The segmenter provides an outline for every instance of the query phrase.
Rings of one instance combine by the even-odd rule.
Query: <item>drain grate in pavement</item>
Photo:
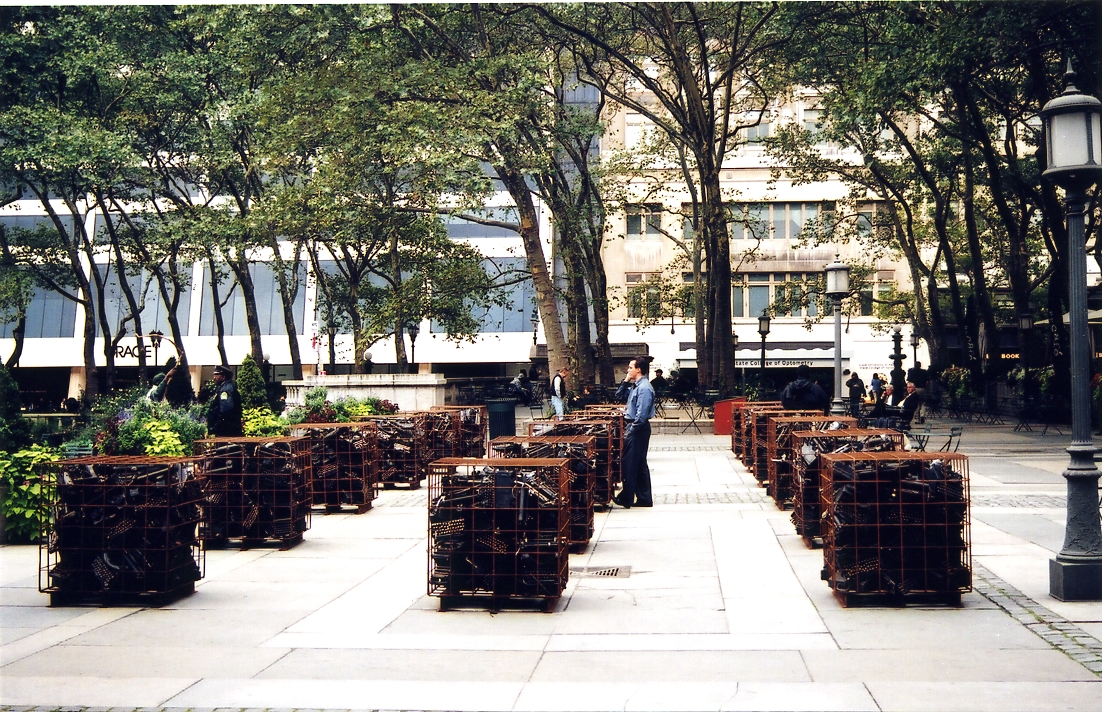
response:
[[[569,570],[571,575],[585,577],[624,578],[630,577],[631,573],[631,566],[607,566],[605,567],[573,567]]]

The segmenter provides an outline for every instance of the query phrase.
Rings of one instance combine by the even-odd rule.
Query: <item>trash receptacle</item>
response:
[[[714,405],[714,420],[713,422],[714,434],[719,435],[731,435],[733,427],[733,410],[735,404],[745,402],[745,397],[734,398],[717,401]]]
[[[516,400],[512,398],[502,398],[500,399],[486,399],[488,415],[489,440],[502,436],[516,436],[515,408]]]

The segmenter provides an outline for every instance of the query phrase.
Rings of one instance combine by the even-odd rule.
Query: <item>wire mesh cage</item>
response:
[[[597,458],[597,467],[594,480],[593,498],[595,507],[608,507],[615,492],[615,487],[620,481],[620,458],[622,450],[622,442],[617,439],[615,432],[616,425],[614,419],[604,419],[580,420],[538,421],[528,423],[528,436],[590,436],[595,438]]]
[[[793,507],[791,518],[797,532],[809,547],[814,547],[816,538],[821,535],[820,466],[820,455],[825,453],[894,451],[903,450],[905,441],[903,433],[889,429],[853,429],[844,430],[806,431],[796,431],[791,434]]]
[[[778,401],[755,401],[734,403],[732,411],[732,450],[736,457],[745,463],[747,434],[746,430],[749,426],[748,418],[750,409],[757,408],[782,409],[782,403]]]
[[[511,601],[537,601],[546,612],[552,611],[568,580],[569,460],[562,458],[479,459],[475,458],[450,458],[429,464],[429,530],[428,595],[439,597],[441,611],[471,600],[485,604],[495,611]]]
[[[790,416],[769,418],[766,425],[767,457],[767,493],[772,496],[778,509],[785,509],[787,503],[793,498],[792,485],[792,469],[791,434],[798,431],[819,430],[834,430],[857,427],[857,419],[849,416],[834,416],[814,415],[812,416]]]
[[[202,537],[207,546],[222,546],[232,541],[247,546],[264,542],[279,542],[284,549],[301,542],[304,532],[310,527],[311,491],[311,455],[309,439],[300,437],[221,437],[195,441],[195,450],[201,455],[200,472],[206,491],[206,513],[202,529]]]
[[[592,420],[607,420],[610,424],[611,463],[613,474],[612,487],[610,491],[614,491],[616,485],[622,482],[622,457],[626,427],[624,411],[624,406],[617,404],[592,404],[587,406],[582,410],[567,414],[565,419]]]
[[[490,456],[512,458],[565,458],[570,460],[569,513],[570,518],[569,541],[571,553],[583,553],[594,533],[594,475],[597,469],[597,457],[596,438],[591,436],[565,436],[561,437],[545,436],[502,436],[490,442]]]
[[[392,488],[399,484],[404,484],[410,489],[419,489],[426,473],[426,468],[432,454],[428,436],[430,421],[426,411],[411,411],[392,414],[364,416],[356,421],[371,422],[377,426],[378,442],[378,461],[379,481],[384,488]]]
[[[893,452],[853,452],[822,455],[821,498],[823,505],[824,577],[843,605],[881,601],[906,602],[906,598],[960,605],[961,594],[971,589],[968,457],[957,453]]]
[[[157,605],[194,592],[194,585],[205,573],[205,554],[198,535],[204,497],[200,480],[196,476],[196,459],[171,457],[93,456],[40,464],[43,477],[41,492],[46,531],[39,550],[39,590],[50,595],[51,605],[126,603]]]
[[[378,443],[377,424],[368,422],[350,423],[304,423],[291,426],[291,435],[306,438],[309,442],[312,501],[313,507],[323,507],[326,512],[338,512],[347,507],[353,508],[358,515],[370,509],[377,494],[378,480]]]
[[[446,412],[453,413],[458,420],[459,438],[460,442],[455,456],[466,457],[485,457],[487,453],[488,429],[489,418],[487,405],[457,406],[439,405],[430,407],[430,412]]]
[[[749,468],[760,485],[767,486],[767,494],[773,494],[768,489],[768,468],[772,446],[769,431],[769,424],[773,418],[782,417],[803,417],[822,416],[822,411],[804,410],[781,410],[755,410],[751,412],[752,426],[752,432],[753,466]]]
[[[742,410],[741,461],[750,473],[754,473],[754,463],[756,452],[755,442],[756,424],[759,417],[764,418],[763,413],[784,411],[783,405],[770,403],[752,403]],[[764,430],[764,419],[762,429]]]

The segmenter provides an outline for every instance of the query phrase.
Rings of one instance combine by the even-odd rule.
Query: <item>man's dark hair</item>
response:
[[[645,355],[643,356],[638,356],[633,359],[636,365],[640,370],[643,376],[648,376],[650,363],[654,360],[650,355]]]
[[[796,371],[798,377],[809,378],[810,374],[810,367],[806,364],[799,364]]]

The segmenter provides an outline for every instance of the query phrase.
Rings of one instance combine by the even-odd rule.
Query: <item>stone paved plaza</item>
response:
[[[385,491],[367,515],[316,515],[304,543],[286,552],[270,549],[210,551],[205,578],[192,596],[161,608],[51,608],[37,589],[38,549],[26,546],[0,547],[0,704],[10,709],[94,708],[488,710],[1102,710],[1102,603],[1062,603],[1048,596],[1048,561],[1063,543],[1065,434],[1015,433],[1010,426],[967,426],[960,450],[971,456],[974,587],[960,607],[842,608],[821,579],[822,551],[807,549],[788,520],[729,451],[727,437],[706,435],[655,435],[650,456],[656,494],[654,508],[597,513],[595,538],[584,554],[571,555],[571,581],[555,612],[462,610],[441,613],[427,591],[425,492]],[[595,575],[619,567],[619,577]]]

